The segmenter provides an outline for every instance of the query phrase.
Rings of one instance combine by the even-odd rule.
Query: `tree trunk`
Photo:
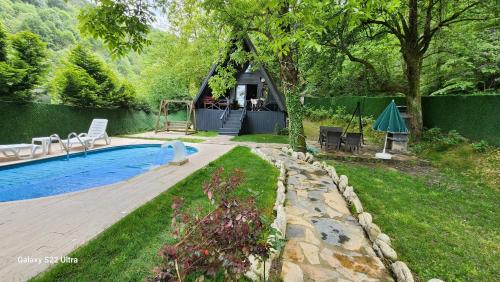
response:
[[[408,112],[410,116],[410,133],[417,139],[419,139],[422,133],[423,127],[423,123],[421,101],[420,80],[423,57],[423,52],[421,52],[419,45],[418,18],[418,0],[409,0],[408,3],[409,8],[408,15],[408,26],[405,38],[406,39],[401,42],[403,46],[402,51],[404,60],[406,64],[406,74],[408,83],[408,87],[406,95],[407,100]]]
[[[300,98],[298,86],[299,81],[298,76],[298,71],[293,60],[293,52],[289,51],[287,54],[282,56],[280,60],[280,74],[283,86],[283,90],[285,97],[289,120],[289,146],[295,151],[306,152],[306,145],[303,124],[304,111],[303,106],[300,101]]]
[[[421,101],[420,80],[421,72],[422,58],[420,55],[413,53],[409,53],[403,55],[406,63],[406,74],[408,83],[408,87],[406,95],[407,104],[408,108],[408,112],[410,116],[410,131],[413,136],[418,139],[421,136],[423,128],[423,121]]]

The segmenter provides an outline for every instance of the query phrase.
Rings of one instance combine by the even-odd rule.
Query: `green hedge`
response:
[[[500,95],[471,95],[467,96],[427,96],[422,98],[422,106],[424,122],[424,126],[428,128],[438,127],[445,131],[455,129],[464,136],[472,140],[486,140],[491,144],[500,145]],[[347,112],[350,113],[354,111],[357,102],[361,102],[363,113],[364,115],[377,117],[393,98],[398,105],[405,105],[405,97],[374,97],[352,96],[347,96],[343,97],[321,98],[305,97],[305,107],[327,109],[335,109],[338,107],[345,107]]]
[[[364,115],[369,116],[371,115],[375,117],[383,111],[383,110],[391,100],[395,100],[396,104],[404,104],[405,98],[403,97],[375,97],[353,96],[341,96],[343,97],[321,98],[305,97],[305,105],[312,108],[335,109],[340,106],[345,108],[348,113],[352,113],[356,109],[357,102],[361,102],[362,111]]]
[[[500,95],[476,95],[472,96],[441,96],[423,97],[422,103],[424,124],[427,128],[438,127],[446,131],[454,129],[461,133],[464,136],[472,140],[486,140],[491,144],[500,145]]]
[[[70,132],[87,132],[92,119],[97,118],[103,118],[108,119],[108,126],[107,130],[108,134],[113,135],[142,132],[154,129],[156,117],[153,113],[149,114],[141,111],[136,111],[121,109],[82,108],[60,105],[56,105],[33,103],[22,103],[0,102],[0,144],[18,143],[25,142],[31,143],[31,137],[46,136],[56,133],[65,138]]]

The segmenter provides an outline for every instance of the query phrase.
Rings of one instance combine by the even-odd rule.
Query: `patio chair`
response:
[[[339,127],[332,127],[324,126],[320,126],[320,133],[318,139],[318,141],[320,144],[325,142],[326,138],[326,135],[328,131],[341,132],[343,132],[343,128]]]
[[[259,99],[250,99],[251,105],[251,110],[254,111],[258,109],[259,101]]]
[[[225,97],[220,98],[217,102],[217,106],[222,109],[223,108],[225,109],[229,104],[229,100]]]
[[[345,148],[348,149],[349,149],[349,151],[354,150],[352,151],[356,150],[358,152],[361,145],[361,138],[362,134],[360,133],[347,133],[345,141]]]
[[[334,146],[335,149],[340,149],[341,139],[342,132],[340,131],[327,131],[326,135],[325,146],[327,150],[331,148],[330,147]]]
[[[91,124],[87,133],[81,133],[77,135],[79,138],[75,137],[60,141],[68,145],[69,149],[74,144],[81,145],[81,141],[89,148],[93,147],[96,141],[100,140],[104,140],[108,146],[111,141],[106,131],[108,120],[106,119],[94,119]]]
[[[12,144],[8,145],[0,145],[0,152],[6,157],[15,157],[19,159],[24,159],[33,158],[35,153],[40,147],[39,145],[29,144]],[[21,155],[21,150],[23,150],[24,149],[28,149],[30,153],[27,155]]]

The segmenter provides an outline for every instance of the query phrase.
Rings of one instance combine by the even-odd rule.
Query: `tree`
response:
[[[78,45],[72,49],[63,67],[59,69],[51,83],[54,92],[62,103],[79,106],[106,107],[116,107],[129,108],[136,106],[135,90],[132,85],[125,83],[121,83],[116,76],[105,64],[101,59],[91,53],[90,50],[81,45]]]
[[[407,80],[407,84],[404,93],[407,99],[407,105],[409,110],[411,131],[417,138],[422,134],[423,124],[421,98],[421,75],[424,58],[436,34],[444,28],[460,22],[476,20],[481,19],[471,13],[475,7],[479,5],[482,1],[475,1],[419,0],[406,0],[406,4],[396,5],[397,1],[387,2],[383,1],[371,2],[361,6],[366,13],[360,17],[361,25],[369,28],[375,26],[397,38],[405,65],[404,72]]]
[[[0,57],[4,57],[0,61],[0,95],[8,97],[15,100],[30,100],[33,98],[32,91],[40,82],[46,70],[45,60],[47,55],[46,54],[45,44],[41,41],[39,36],[28,31],[20,32],[10,36],[9,41],[10,49],[7,53],[7,40],[5,32],[0,29]]]
[[[63,104],[88,107],[96,106],[100,103],[97,94],[99,86],[91,76],[81,68],[71,65],[66,65],[62,71],[58,72],[52,82],[54,92],[56,93]]]
[[[196,36],[188,38],[181,35],[177,35],[166,32],[154,31],[148,37],[152,44],[145,48],[140,61],[140,73],[136,82],[138,93],[155,109],[157,109],[161,99],[168,99],[189,100],[196,94],[203,80],[206,76],[207,69],[211,66],[217,57],[217,41],[212,35],[212,31],[197,27]]]

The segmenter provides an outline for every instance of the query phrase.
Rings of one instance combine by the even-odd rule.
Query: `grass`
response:
[[[47,271],[35,277],[30,281],[144,281],[145,277],[151,275],[153,267],[157,266],[161,261],[157,254],[161,246],[170,240],[171,207],[172,199],[176,196],[184,198],[185,208],[190,209],[200,205],[206,209],[210,208],[202,191],[202,183],[210,179],[212,172],[219,167],[224,167],[227,172],[235,168],[240,168],[245,174],[245,181],[236,193],[242,197],[254,197],[257,205],[263,212],[266,217],[272,217],[275,198],[275,187],[278,175],[278,171],[269,164],[255,155],[247,147],[236,147],[225,155],[189,176],[108,228],[94,239],[72,252],[69,256],[78,258],[78,264],[56,264]]]
[[[245,135],[242,135],[236,136],[231,139],[231,141],[242,142],[247,142],[266,143],[281,143],[286,144],[289,142],[288,137],[287,135],[264,134],[263,134],[249,134]]]
[[[417,275],[421,282],[432,278],[438,278],[448,281],[496,281],[500,274],[500,233],[498,227],[500,220],[498,205],[500,201],[498,186],[491,186],[489,181],[479,181],[475,175],[467,172],[473,171],[477,156],[471,157],[471,152],[464,144],[444,152],[427,152],[426,154],[440,172],[433,176],[424,173],[416,176],[387,167],[334,162],[338,172],[347,176],[364,205],[366,211],[372,213],[374,220],[393,240],[393,245],[398,253],[400,260],[407,262],[409,266]],[[498,159],[494,159],[496,174],[498,179]]]
[[[437,149],[429,146],[425,146],[423,152],[419,152],[419,156],[429,160],[437,167],[441,170],[449,174],[454,174],[460,176],[466,177],[471,180],[480,185],[486,185],[492,187],[500,187],[500,148],[496,148],[492,147],[481,153],[474,150],[471,144],[463,142],[455,145]]]
[[[124,135],[119,135],[121,136],[117,136],[117,137],[133,139],[149,140],[162,141],[174,141],[176,140],[189,143],[200,143],[205,141],[205,139],[195,138],[182,137],[180,138],[170,138],[142,137],[136,137]]]
[[[218,136],[218,132],[216,131],[198,131],[192,136],[207,137],[214,137]]]

